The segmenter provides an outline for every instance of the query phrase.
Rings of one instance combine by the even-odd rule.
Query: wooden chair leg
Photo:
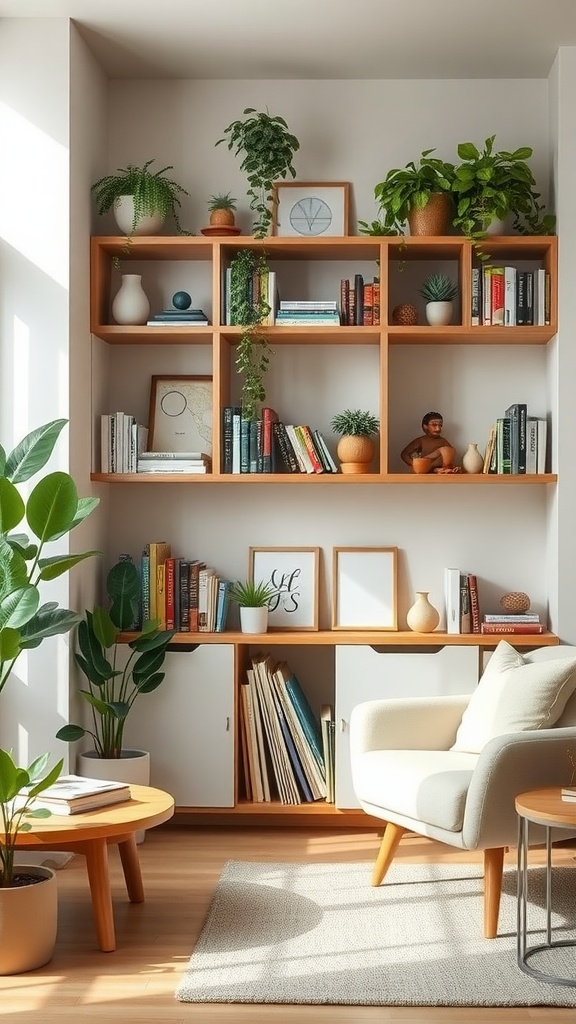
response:
[[[382,882],[393,859],[397,848],[403,835],[408,830],[388,821],[383,837],[379,853],[374,866],[371,882],[372,886],[377,886]]]
[[[494,849],[485,849],[484,854],[484,938],[496,938],[498,931],[498,923],[502,882],[504,855],[504,847]]]

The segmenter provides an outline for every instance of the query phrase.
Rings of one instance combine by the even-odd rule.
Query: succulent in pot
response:
[[[341,463],[341,469],[344,474],[359,474],[368,472],[375,453],[375,446],[371,436],[379,432],[379,421],[373,414],[366,411],[347,409],[333,417],[331,424],[332,430],[341,435],[337,448],[337,453]]]
[[[279,592],[271,583],[264,581],[255,582],[252,578],[244,581],[237,580],[230,589],[230,598],[238,604],[240,611],[240,620],[242,632],[249,633],[262,633],[267,631],[269,605],[271,601]]]
[[[234,226],[235,222],[235,213],[237,200],[229,192],[225,194],[216,194],[210,197],[208,204],[208,209],[210,214],[209,221],[210,225],[215,226]]]
[[[117,173],[106,175],[98,179],[90,188],[95,197],[99,214],[103,214],[112,209],[121,230],[125,233],[127,242],[135,235],[157,233],[161,228],[168,217],[172,216],[178,234],[190,234],[181,226],[179,218],[180,195],[190,195],[181,185],[166,176],[166,172],[173,169],[171,164],[156,171],[150,170],[153,159],[147,161],[141,166],[129,164],[124,168],[118,168]]]
[[[443,326],[451,322],[453,309],[452,300],[458,293],[458,288],[447,275],[440,273],[429,275],[419,293],[427,300],[426,309],[427,320],[430,325]]]

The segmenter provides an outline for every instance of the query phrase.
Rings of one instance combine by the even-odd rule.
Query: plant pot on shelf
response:
[[[432,464],[431,460],[424,456],[415,456],[412,460],[411,466],[414,473],[417,474],[426,474],[430,472]]]
[[[431,301],[426,304],[426,316],[428,324],[434,326],[445,326],[450,324],[452,320],[453,310],[453,305],[452,301]]]
[[[125,782],[129,784],[148,786],[150,782],[150,755],[148,751],[129,749],[122,749],[120,758],[100,758],[95,750],[90,750],[78,755],[77,760],[77,773],[84,777],[102,780]],[[136,842],[140,844],[144,841],[145,830],[139,830],[136,834]]]
[[[413,206],[408,216],[408,222],[411,236],[443,236],[447,234],[449,226],[452,207],[451,198],[448,193],[439,192],[430,194],[428,201],[424,207]]]
[[[129,237],[133,235],[137,236],[158,234],[165,222],[165,217],[161,213],[147,214],[140,215],[133,227],[134,215],[134,201],[132,195],[122,195],[115,200],[113,206],[114,217],[118,226],[123,234]]]
[[[370,436],[358,435],[343,435],[338,442],[337,449],[337,454],[341,464],[341,470],[343,474],[360,474],[369,473],[375,450],[374,442]]]
[[[39,968],[50,961],[53,954],[57,931],[57,881],[55,871],[43,866],[19,865],[15,872],[16,877],[28,876],[38,879],[29,883],[0,888],[0,976],[19,974]]]
[[[241,630],[244,633],[258,634],[267,632],[269,610],[267,606],[263,607],[252,607],[240,606],[239,610]]]

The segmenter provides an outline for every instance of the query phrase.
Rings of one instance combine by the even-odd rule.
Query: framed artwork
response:
[[[349,200],[350,184],[346,182],[315,182],[309,183],[297,182],[278,182],[273,184],[273,233],[278,236],[291,237],[311,237],[346,236],[349,232]]]
[[[397,548],[352,548],[338,547],[333,549],[332,602],[332,629],[366,629],[397,630]]]
[[[269,604],[269,624],[271,628],[279,630],[318,630],[318,592],[320,547],[314,547],[273,547],[269,548],[249,547],[249,578],[256,583],[263,582],[268,583],[280,592]]]
[[[151,379],[148,447],[150,451],[185,452],[201,452],[211,456],[212,450],[212,417],[213,385],[211,376],[183,375],[160,376],[155,374]]]

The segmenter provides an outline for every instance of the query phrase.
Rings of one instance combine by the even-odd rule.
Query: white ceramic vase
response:
[[[110,781],[118,781],[130,784],[148,786],[150,782],[150,755],[147,751],[128,749],[122,749],[120,758],[100,758],[94,749],[77,755],[77,773],[84,777]],[[139,830],[136,834],[136,843],[142,843],[145,836],[145,830]]]
[[[439,623],[440,617],[439,613],[430,602],[428,596],[428,592],[416,592],[416,598],[414,603],[409,610],[407,614],[407,625],[412,631],[420,633],[429,633],[434,631]]]
[[[267,632],[269,610],[267,606],[263,607],[241,607],[239,608],[240,616],[241,632],[256,634]]]
[[[141,216],[133,228],[134,211],[133,196],[125,195],[117,198],[114,203],[113,210],[116,222],[122,233],[128,236],[137,235],[155,235],[160,231],[166,218],[160,213]]]
[[[141,284],[141,276],[134,274],[123,274],[121,285],[112,303],[112,314],[115,321],[121,325],[142,325],[146,323],[150,310],[150,304]]]
[[[39,968],[51,960],[57,935],[57,881],[55,871],[43,866],[18,865],[17,873],[37,876],[43,880],[29,885],[0,888],[0,976],[19,974]]]
[[[452,322],[453,305],[452,301],[431,301],[426,304],[426,317],[429,325],[438,326],[443,326],[448,325]]]
[[[465,472],[471,474],[475,474],[482,473],[483,469],[484,461],[482,454],[479,452],[477,443],[469,443],[466,451],[462,459],[462,466]]]

